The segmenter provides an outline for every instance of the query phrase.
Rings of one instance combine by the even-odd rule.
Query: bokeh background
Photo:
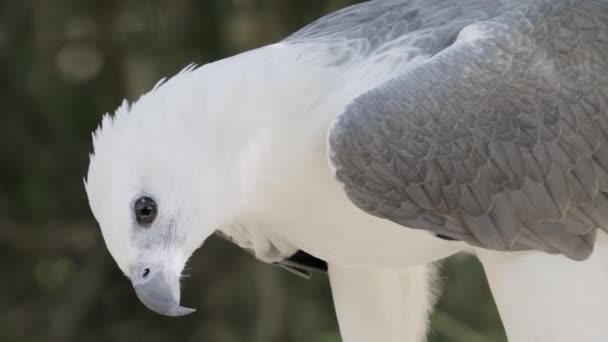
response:
[[[180,0],[26,1],[0,0],[0,341],[56,342],[71,341],[169,341],[338,342],[339,337],[326,275],[317,273],[309,282],[272,266],[262,264],[229,243],[214,237],[193,257],[183,296],[184,304],[198,308],[197,314],[178,319],[160,317],[145,309],[137,300],[127,280],[119,271],[105,248],[99,231],[88,209],[82,179],[86,172],[91,145],[89,136],[103,113],[114,110],[124,97],[133,100],[162,77],[173,74],[191,62],[202,64],[278,40],[321,15],[356,2],[344,0]],[[471,257],[456,256],[443,263],[441,275],[445,290],[433,315],[430,342],[493,342],[506,340],[479,263]]]

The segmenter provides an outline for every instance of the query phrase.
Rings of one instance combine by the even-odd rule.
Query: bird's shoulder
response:
[[[608,50],[602,49],[608,29],[608,5],[597,2],[571,3],[570,7],[559,8],[560,1],[517,8],[491,20],[465,27],[469,34],[461,34],[454,44],[427,61],[355,99],[335,121],[330,132],[330,159],[349,197],[357,206],[371,214],[389,219],[408,227],[424,229],[479,246],[499,250],[535,249],[564,254],[576,259],[587,257],[592,250],[596,227],[607,228],[608,154],[608,80],[599,76],[608,73]]]

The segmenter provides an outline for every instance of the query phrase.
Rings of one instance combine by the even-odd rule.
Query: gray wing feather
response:
[[[329,139],[330,160],[336,170],[336,175],[353,203],[369,213],[412,228],[422,229],[494,250],[537,250],[563,254],[575,260],[585,259],[592,252],[597,227],[608,231],[608,67],[608,3],[604,1],[556,1],[534,1],[505,10],[501,14],[465,27],[453,44],[399,76],[356,98],[332,124]]]
[[[453,41],[460,28],[476,21],[494,16],[506,7],[526,0],[377,0],[354,5],[335,12],[323,17],[286,38],[285,42],[295,43],[300,42],[338,40],[362,41],[361,54],[378,52],[378,48],[390,48],[394,45],[404,45],[422,48],[429,53],[434,53],[442,49]],[[406,35],[411,32],[418,32],[412,40]]]

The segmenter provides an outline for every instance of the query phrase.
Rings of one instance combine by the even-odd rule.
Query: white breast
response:
[[[298,54],[292,50],[281,59],[288,62],[290,54],[297,56],[292,64],[276,66],[268,73],[264,91],[275,96],[269,101],[258,100],[247,107],[268,114],[266,134],[256,142],[254,158],[245,170],[255,170],[249,182],[256,185],[248,192],[248,204],[239,216],[238,223],[249,232],[240,236],[257,235],[258,257],[262,259],[274,259],[277,254],[269,245],[281,246],[282,254],[300,249],[332,263],[354,267],[370,267],[420,264],[439,259],[466,248],[463,243],[441,240],[425,232],[407,228],[370,215],[355,207],[335,180],[327,161],[326,140],[328,126],[353,98],[400,73],[397,66],[404,69],[427,58],[423,56],[399,63],[399,56],[384,56],[379,63],[361,63],[338,67],[320,67],[313,54]],[[266,48],[271,54],[292,47],[274,46]],[[273,252],[264,256],[264,250]]]

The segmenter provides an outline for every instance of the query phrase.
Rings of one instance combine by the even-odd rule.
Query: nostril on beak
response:
[[[142,278],[145,279],[147,278],[150,273],[150,269],[148,268],[144,268],[143,272],[142,273]]]

